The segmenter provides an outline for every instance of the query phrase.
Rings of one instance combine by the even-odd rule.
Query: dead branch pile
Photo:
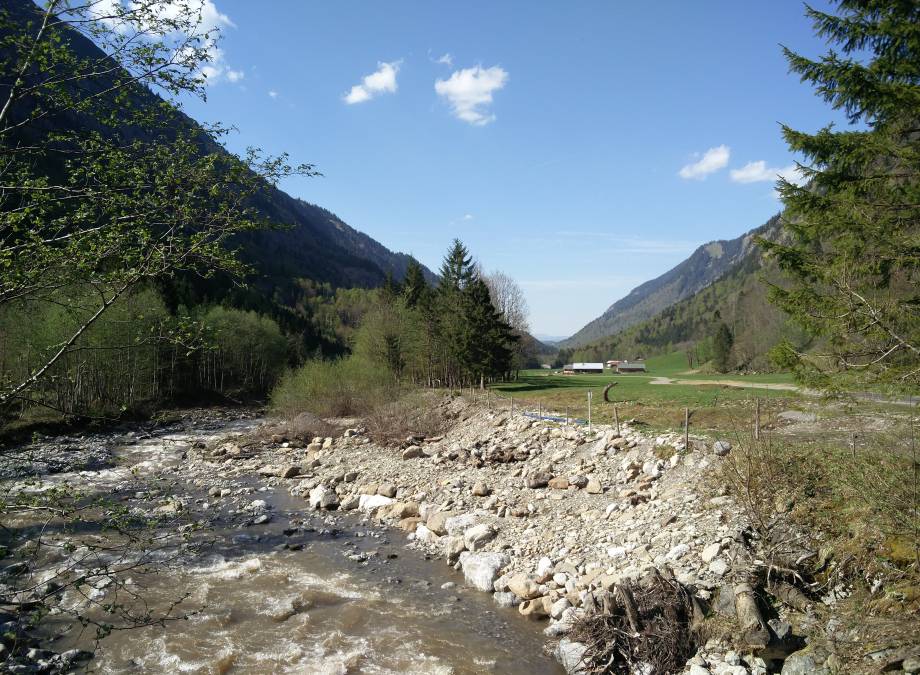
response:
[[[604,599],[603,607],[577,621],[569,634],[569,639],[586,645],[587,649],[583,658],[582,671],[588,675],[612,673],[626,675],[633,672],[672,673],[682,672],[688,659],[692,657],[703,639],[700,628],[703,613],[690,592],[672,577],[668,569],[663,573],[655,570],[639,583],[627,583],[615,587],[614,592]]]

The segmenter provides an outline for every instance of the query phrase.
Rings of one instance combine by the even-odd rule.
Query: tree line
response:
[[[503,273],[486,274],[475,264],[468,250],[461,241],[455,239],[441,263],[437,286],[428,284],[417,261],[411,261],[404,280],[399,284],[390,279],[381,291],[379,305],[366,315],[356,337],[355,350],[387,368],[395,380],[433,387],[483,386],[487,383],[513,377],[520,368],[529,365],[527,347],[526,304],[518,286]]]

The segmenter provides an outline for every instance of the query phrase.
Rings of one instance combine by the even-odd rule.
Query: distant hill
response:
[[[545,345],[550,346],[554,346],[566,340],[568,336],[554,336],[543,334],[534,334],[533,337],[540,341]]]
[[[734,239],[715,241],[701,246],[688,258],[664,274],[633,289],[628,295],[612,304],[601,316],[590,322],[572,336],[557,345],[561,348],[576,348],[616,334],[655,316],[667,308],[693,295],[714,282],[752,253],[754,237],[761,235],[778,226],[778,215],[765,224]]]

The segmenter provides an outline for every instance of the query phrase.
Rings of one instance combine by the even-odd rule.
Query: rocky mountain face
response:
[[[625,297],[615,302],[599,317],[590,322],[572,336],[558,345],[562,348],[577,348],[605,337],[614,335],[657,315],[666,309],[704,289],[735,268],[756,251],[755,237],[764,236],[779,229],[779,216],[774,216],[765,224],[731,240],[719,240],[702,245],[687,259],[664,274],[635,288]]]

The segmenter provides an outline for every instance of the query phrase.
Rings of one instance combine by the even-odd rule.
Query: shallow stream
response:
[[[206,482],[184,478],[181,460],[192,441],[252,427],[256,419],[198,428],[193,423],[180,430],[149,434],[126,443],[112,439],[116,467],[48,476],[52,482],[73,482],[123,496],[125,503],[138,505],[151,496],[137,487],[149,481],[157,495],[180,495],[207,512],[211,521],[205,551],[187,555],[173,571],[138,575],[133,581],[144,601],[156,609],[188,593],[178,611],[193,612],[189,619],[113,633],[101,641],[89,670],[102,673],[475,673],[539,674],[564,672],[545,652],[541,625],[527,621],[514,610],[498,608],[488,596],[463,585],[463,577],[444,564],[406,547],[402,533],[381,530],[352,516],[322,517],[306,510],[306,504],[280,487],[266,489],[255,476],[234,486],[252,491],[244,500],[263,500],[270,521],[258,524],[240,520],[239,501],[209,499]],[[57,651],[76,646],[91,648],[90,636],[73,632],[52,646]]]

